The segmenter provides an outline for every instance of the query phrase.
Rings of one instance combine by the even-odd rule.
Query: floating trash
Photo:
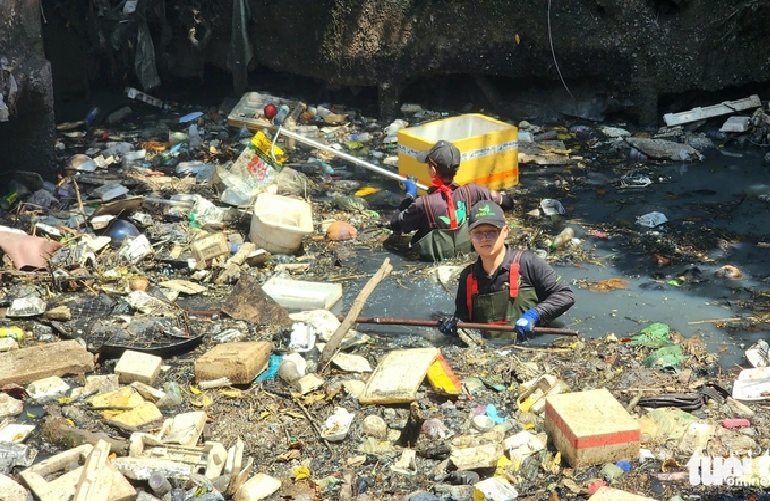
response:
[[[653,212],[637,217],[637,224],[651,228],[657,227],[666,223],[667,219],[665,215],[654,210]]]
[[[543,199],[540,204],[541,209],[545,215],[550,216],[558,214],[564,214],[565,210],[563,206],[560,201],[553,199]]]

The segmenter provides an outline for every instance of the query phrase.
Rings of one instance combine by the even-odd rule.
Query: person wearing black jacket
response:
[[[429,189],[427,195],[417,197],[416,181],[411,178],[404,182],[408,196],[403,200],[391,219],[390,226],[394,237],[400,234],[415,231],[410,247],[418,253],[421,259],[431,261],[440,261],[453,258],[463,254],[469,254],[472,249],[467,230],[468,211],[473,204],[483,200],[490,200],[500,205],[506,210],[512,210],[514,205],[513,197],[492,191],[485,187],[474,183],[459,185],[453,181],[460,167],[461,155],[459,149],[447,141],[439,141],[429,150],[418,152],[416,157],[419,162],[426,163],[433,184]]]
[[[483,200],[472,207],[468,225],[471,242],[479,256],[476,262],[461,272],[456,298],[454,316],[439,323],[439,331],[449,335],[456,334],[457,322],[494,323],[515,325],[520,340],[526,339],[538,322],[547,322],[561,315],[574,305],[574,295],[571,289],[542,258],[529,251],[516,250],[504,243],[509,231],[500,206]],[[511,333],[495,332],[488,335],[498,337],[509,337]]]

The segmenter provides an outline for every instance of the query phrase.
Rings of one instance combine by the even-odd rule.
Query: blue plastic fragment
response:
[[[629,461],[621,460],[616,463],[616,466],[620,468],[625,472],[627,472],[631,469],[631,465]]]
[[[283,356],[275,354],[271,354],[269,361],[269,364],[267,369],[256,377],[254,381],[256,383],[269,379],[274,379],[278,371],[278,369],[282,360]]]
[[[493,421],[497,424],[501,424],[507,421],[509,418],[503,418],[498,416],[496,408],[493,404],[488,404],[486,410],[486,415]]]
[[[200,117],[203,115],[203,112],[192,112],[180,118],[179,119],[179,123],[187,123]]]

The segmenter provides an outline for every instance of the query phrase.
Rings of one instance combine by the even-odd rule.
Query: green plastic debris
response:
[[[644,360],[643,365],[649,368],[658,368],[679,371],[681,368],[681,362],[687,358],[683,354],[682,346],[678,343],[677,345],[667,346],[657,349],[649,356]]]
[[[640,331],[640,333],[632,338],[631,344],[649,347],[660,347],[672,344],[669,338],[670,329],[668,325],[657,322],[651,324]]]
[[[671,286],[680,287],[681,285],[681,281],[674,279],[667,281],[667,284]]]

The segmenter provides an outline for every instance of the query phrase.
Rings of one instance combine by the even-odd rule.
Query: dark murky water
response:
[[[519,190],[561,200],[568,209],[565,217],[584,248],[594,247],[602,265],[587,264],[556,266],[557,272],[575,285],[576,305],[558,320],[564,327],[574,329],[587,338],[603,337],[611,333],[620,338],[634,335],[651,322],[664,322],[687,338],[697,336],[707,342],[710,350],[722,352],[720,362],[724,369],[743,362],[743,349],[769,333],[762,331],[738,330],[732,334],[712,323],[691,323],[752,314],[738,305],[752,298],[751,290],[770,290],[770,285],[762,280],[769,274],[770,249],[756,245],[768,237],[767,217],[770,212],[770,205],[756,196],[770,193],[770,176],[762,163],[763,150],[737,150],[744,158],[725,157],[717,150],[707,150],[707,161],[696,164],[675,164],[654,166],[653,184],[644,188],[616,190],[611,187],[601,198],[596,194],[597,180],[605,187],[604,181],[619,176],[599,169],[574,173],[575,179],[569,193],[552,191],[553,181],[557,176],[545,172],[538,175],[522,175]],[[390,277],[379,285],[361,315],[426,318],[436,311],[452,313],[454,297],[435,279],[428,278],[396,280]],[[669,222],[653,230],[640,226],[632,226],[644,239],[661,240],[686,232],[694,236],[693,245],[714,261],[708,262],[683,262],[660,267],[649,252],[635,252],[616,237],[600,241],[585,232],[596,225],[623,224],[651,211],[664,212]],[[366,325],[360,330],[400,338],[406,344],[414,343],[416,335],[436,343],[444,342],[435,329]],[[390,257],[396,274],[416,264],[385,252],[359,253],[364,269],[374,273],[385,257]],[[600,294],[577,286],[582,281],[594,281],[623,277],[630,282],[629,288]],[[744,272],[742,280],[726,280],[715,277],[715,271],[725,264],[734,265]],[[686,282],[678,286],[665,283],[685,273],[694,264],[700,271],[700,283]],[[339,310],[345,312],[364,284],[363,280],[346,288]],[[522,166],[522,172],[544,170]],[[457,284],[448,286],[454,293]]]

